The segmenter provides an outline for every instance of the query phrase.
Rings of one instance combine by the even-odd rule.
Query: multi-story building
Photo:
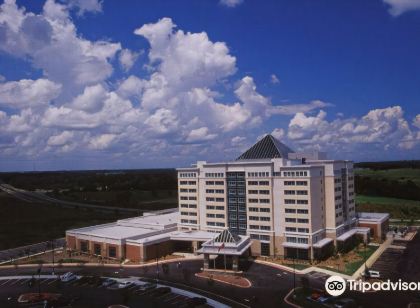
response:
[[[66,231],[67,248],[102,258],[128,260],[132,262],[143,262],[161,256],[181,251],[204,255],[204,268],[216,267],[215,256],[223,256],[224,266],[238,271],[240,257],[250,255],[273,255],[304,259],[322,258],[332,253],[334,246],[344,250],[351,246],[359,234],[366,240],[371,236],[381,239],[387,233],[389,215],[385,213],[355,213],[353,163],[345,160],[327,160],[324,152],[296,153],[268,134],[234,161],[221,163],[209,163],[201,161],[189,168],[178,168],[179,211],[175,209],[164,213],[149,213],[144,216],[120,220],[113,223]]]
[[[212,232],[220,232],[228,228],[232,234],[249,236],[252,240],[251,253],[258,255],[283,255],[289,257],[310,258],[319,257],[326,253],[333,244],[340,246],[357,233],[367,237],[370,229],[357,227],[357,219],[355,210],[353,162],[344,160],[327,160],[325,153],[316,152],[306,153],[296,153],[271,135],[267,135],[232,162],[214,163],[199,161],[191,168],[178,168],[179,203],[179,230],[202,230]]]

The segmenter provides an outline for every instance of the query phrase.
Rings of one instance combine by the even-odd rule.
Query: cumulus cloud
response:
[[[83,15],[88,12],[95,13],[103,12],[102,11],[102,1],[94,0],[68,0],[67,2],[69,7],[77,9],[77,13],[79,16]]]
[[[384,3],[388,6],[389,6],[389,12],[392,16],[396,17],[406,12],[411,11],[420,10],[420,0],[383,0]]]
[[[47,104],[60,94],[62,86],[49,80],[45,79],[31,80],[27,79],[23,79],[19,81],[12,81],[0,84],[0,105],[6,105],[11,108],[19,108],[32,106],[33,107],[38,105]]]
[[[121,66],[125,71],[129,71],[133,66],[137,59],[140,54],[132,51],[128,49],[123,49],[119,54],[119,61]]]
[[[241,4],[244,1],[242,0],[220,0],[220,4],[225,6],[228,7],[232,8],[237,6]]]
[[[332,121],[328,121],[326,112],[321,110],[316,116],[308,116],[302,113],[297,113],[290,121],[287,136],[292,142],[303,147],[313,148],[330,149],[334,151],[358,149],[371,145],[370,150],[387,150],[391,148],[396,148],[408,150],[412,149],[420,143],[420,140],[404,117],[403,109],[399,106],[385,108],[372,110],[360,118],[340,118]]]
[[[270,78],[270,82],[273,84],[277,84],[281,82],[280,81],[276,75],[275,74],[271,74]]]

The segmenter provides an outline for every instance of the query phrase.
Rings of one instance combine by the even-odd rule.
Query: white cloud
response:
[[[48,105],[49,102],[54,99],[60,94],[62,86],[46,79],[31,80],[29,79],[23,79],[19,81],[12,81],[0,84],[0,105],[6,105],[12,108],[19,108],[42,105]]]
[[[242,0],[220,0],[220,4],[224,5],[224,6],[232,8],[237,6],[241,4],[244,1]]]
[[[86,12],[97,13],[102,12],[102,1],[94,0],[68,0],[68,6],[71,8],[75,8],[79,11],[76,13],[80,16],[85,14]]]
[[[389,12],[391,15],[396,17],[406,12],[411,11],[420,10],[420,0],[383,0],[384,3],[389,6]]]
[[[217,136],[218,135],[209,133],[209,129],[206,127],[200,127],[202,128],[195,129],[190,132],[186,140],[188,142],[201,142],[211,140],[216,138]]]
[[[413,120],[413,125],[418,128],[420,129],[420,114],[418,114]]]
[[[103,150],[111,146],[113,141],[115,140],[116,136],[115,134],[101,134],[103,135],[96,136],[91,139],[89,145],[90,148],[96,150]]]
[[[119,61],[121,66],[125,71],[129,71],[132,67],[140,54],[132,51],[128,49],[123,49],[119,54]]]
[[[295,143],[304,147],[313,147],[336,151],[345,149],[350,150],[361,149],[362,146],[367,151],[366,145],[369,144],[373,146],[369,150],[375,150],[395,148],[404,149],[411,149],[418,145],[420,141],[413,132],[408,123],[403,116],[403,109],[399,106],[395,106],[382,109],[377,109],[369,111],[365,116],[358,118],[336,119],[330,122],[326,118],[326,113],[322,110],[315,116],[307,116],[302,113],[298,113],[290,120],[287,137]]]
[[[285,136],[285,132],[284,129],[275,128],[271,133],[272,136],[280,140]]]
[[[72,140],[74,136],[74,132],[70,131],[64,131],[56,135],[50,136],[47,142],[48,145],[51,146],[62,146],[66,144]]]
[[[270,82],[273,84],[277,84],[281,82],[280,81],[276,75],[275,74],[271,74],[270,78]]]
[[[89,86],[85,88],[83,93],[76,97],[71,104],[71,107],[80,110],[91,112],[96,112],[102,109],[104,102],[108,95],[107,90],[100,84],[98,84],[93,86]]]
[[[2,75],[0,73],[0,83],[6,81],[6,78]]]

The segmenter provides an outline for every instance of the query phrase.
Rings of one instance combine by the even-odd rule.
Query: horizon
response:
[[[416,160],[420,158],[420,77],[417,73],[420,69],[420,29],[418,25],[420,6],[414,1],[375,0],[368,3],[358,0],[346,3],[304,0],[298,3],[272,0],[259,3],[248,0],[155,1],[147,4],[132,1],[123,5],[111,1],[45,0],[41,1],[7,0],[0,2],[0,35],[0,67],[0,172],[80,170],[133,170],[149,168],[174,168],[189,165],[199,160],[228,162],[268,133],[297,151],[316,150],[326,152],[329,159],[350,160],[354,162]]]

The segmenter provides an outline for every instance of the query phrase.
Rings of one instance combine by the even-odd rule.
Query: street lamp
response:
[[[51,241],[52,249],[52,265],[53,263],[52,271],[52,275],[56,275],[55,274],[54,265],[55,267],[54,260],[54,251],[55,247],[54,244],[54,240]]]

